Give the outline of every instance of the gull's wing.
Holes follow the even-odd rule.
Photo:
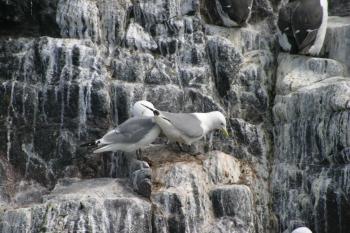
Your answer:
[[[188,137],[193,138],[201,137],[202,136],[204,131],[203,130],[201,126],[201,122],[194,114],[188,113],[177,113],[161,112],[161,116],[162,115],[170,121],[176,129],[177,129],[182,133]]]
[[[124,122],[116,128],[110,131],[102,137],[101,142],[101,144],[105,144],[126,143],[135,143],[139,141],[147,134],[151,131],[151,130],[156,124],[153,119],[153,117],[133,117]]]

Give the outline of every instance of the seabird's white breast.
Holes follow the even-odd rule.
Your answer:
[[[328,14],[328,4],[327,0],[320,0],[320,4],[323,10],[323,13],[322,22],[317,34],[316,39],[313,46],[309,49],[309,53],[312,55],[318,55],[320,52],[322,48],[324,41],[326,33],[327,28]]]

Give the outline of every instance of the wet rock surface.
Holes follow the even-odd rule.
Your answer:
[[[43,196],[44,200],[43,204],[38,204],[24,208],[14,209],[3,209],[0,224],[1,232],[23,232],[27,231],[34,232],[77,232],[81,231],[98,232],[118,232],[122,231],[133,232],[152,232],[152,207],[150,203],[137,196],[127,187],[123,181],[109,178],[103,178],[94,180],[80,181],[73,180],[69,181],[63,181],[54,188],[49,195]]]
[[[254,232],[254,226],[252,212],[252,208],[253,199],[252,194],[248,186],[242,185],[228,185],[226,186],[218,187],[212,191],[212,196],[211,196],[214,208],[214,212],[217,217],[222,217],[227,216],[233,218],[233,222],[238,226],[244,229],[239,229],[245,232]]]
[[[332,15],[343,16],[349,16],[350,14],[350,2],[349,2],[346,0],[330,0],[329,3],[330,14]]]
[[[346,65],[349,70],[350,64],[349,51],[350,35],[350,16],[345,17],[339,17],[335,16],[329,18],[327,34],[326,35],[324,50],[325,56],[330,57],[328,58],[334,59],[341,62]],[[349,5],[350,8],[350,2]],[[350,11],[349,14],[350,15]]]
[[[58,232],[63,231],[114,232],[281,232],[293,228],[295,222],[303,222],[315,232],[348,232],[349,207],[348,168],[349,159],[348,124],[349,36],[348,17],[347,2],[342,0],[329,1],[331,14],[322,59],[279,53],[275,33],[275,22],[279,1],[253,0],[251,16],[246,27],[226,27],[212,5],[216,1],[192,0],[170,1],[86,0],[30,1],[0,0],[0,140],[5,143],[0,144],[0,232]],[[79,148],[79,144],[95,139],[130,117],[130,108],[134,102],[145,98],[162,110],[173,112],[211,111],[218,110],[226,114],[230,136],[226,140],[215,131],[193,146],[201,154],[195,157],[177,150],[173,145],[165,145],[164,138],[156,142],[162,144],[145,149],[140,161],[132,154],[115,153],[93,154],[91,150]]]
[[[148,160],[152,167],[146,168],[153,173],[147,178],[152,178],[152,194],[145,198],[141,197],[151,193],[147,190],[143,191],[138,185],[138,191],[141,195],[136,194],[125,179],[104,178],[84,180],[73,178],[60,179],[52,191],[38,195],[41,200],[25,203],[18,203],[18,208],[2,207],[1,212],[0,228],[1,232],[20,232],[24,231],[37,232],[43,231],[48,232],[64,231],[115,232],[123,231],[130,232],[213,232],[207,228],[213,224],[219,224],[223,221],[228,221],[238,232],[253,232],[253,197],[249,187],[242,185],[230,185],[241,181],[243,165],[231,156],[220,152],[213,152],[208,155],[200,155],[196,157],[186,154],[177,153],[161,146],[150,149],[151,153],[143,154],[143,159]],[[145,170],[146,162],[134,160],[132,167],[139,167],[138,171]],[[223,210],[223,214],[213,216],[212,211],[216,208],[215,212]],[[162,156],[157,156],[152,152],[161,150]],[[216,201],[222,203],[229,200],[228,205],[217,205]],[[237,199],[241,204],[237,205]]]
[[[300,56],[294,57],[286,63],[284,59],[291,56],[280,55],[278,70],[283,70],[278,78],[280,85],[277,85],[277,94],[273,110],[275,123],[274,132],[275,163],[273,167],[272,178],[274,208],[280,219],[281,229],[292,229],[291,225],[295,222],[302,222],[316,232],[349,232],[349,227],[345,219],[349,218],[348,204],[346,200],[349,195],[348,181],[349,177],[348,171],[349,167],[346,152],[349,145],[348,137],[349,93],[349,77],[342,77],[346,72],[339,63],[331,62],[327,59],[318,58],[317,61],[308,59],[305,63],[305,58]],[[318,65],[304,73],[300,73],[301,64],[308,66],[314,62]],[[306,74],[305,78],[302,74]]]

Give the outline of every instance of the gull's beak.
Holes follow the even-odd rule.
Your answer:
[[[224,127],[220,129],[222,132],[224,136],[225,137],[229,137],[229,134],[226,128],[227,127]]]

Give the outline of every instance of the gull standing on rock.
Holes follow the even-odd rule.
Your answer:
[[[206,113],[173,113],[160,111],[154,108],[144,105],[147,109],[148,108],[153,111],[155,121],[159,126],[163,132],[171,142],[175,142],[181,147],[179,143],[183,143],[189,145],[199,140],[203,137],[208,133],[212,131],[217,129],[221,130],[227,138],[228,134],[226,127],[226,120],[224,116],[221,112],[217,111],[210,112]]]
[[[87,146],[98,146],[99,148],[92,153],[100,153],[110,151],[116,152],[114,151],[132,152],[137,151],[149,145],[158,137],[160,133],[160,129],[158,125],[157,125],[153,116],[153,112],[143,106],[147,106],[149,108],[154,108],[153,104],[147,101],[140,101],[135,103],[132,110],[134,117],[127,120],[120,125],[116,128],[108,132],[101,138],[93,142],[88,143],[81,145],[82,147]]]

